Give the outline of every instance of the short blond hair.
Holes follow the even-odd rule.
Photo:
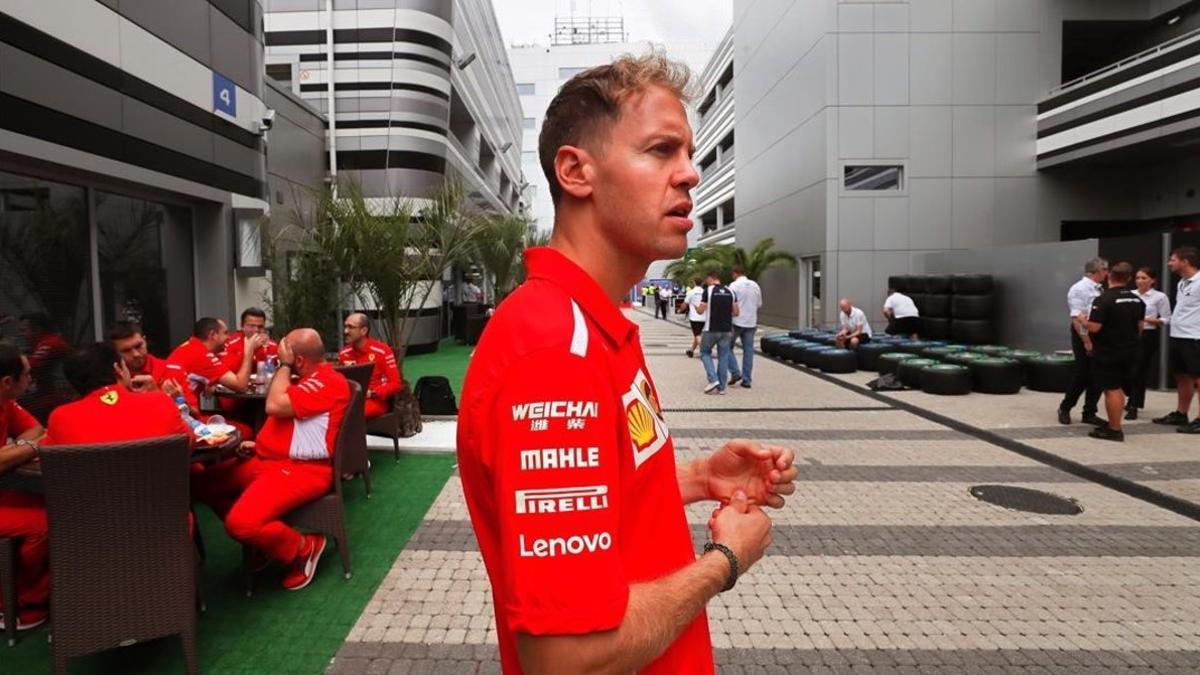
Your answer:
[[[622,55],[609,64],[591,68],[579,73],[564,83],[548,107],[540,134],[538,147],[540,164],[547,179],[553,202],[557,205],[562,193],[555,171],[555,158],[559,148],[565,145],[582,146],[604,132],[619,118],[622,105],[630,98],[655,86],[665,88],[686,105],[691,99],[691,73],[686,65],[669,59],[663,52],[654,50],[642,56]]]

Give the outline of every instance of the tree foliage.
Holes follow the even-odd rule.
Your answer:
[[[674,261],[668,265],[665,272],[667,277],[684,286],[694,277],[704,277],[711,271],[717,271],[725,282],[730,281],[732,267],[739,266],[744,269],[748,278],[756,280],[769,269],[795,267],[799,262],[794,255],[774,248],[775,243],[773,238],[764,238],[749,251],[737,246],[726,244],[709,246],[693,251],[682,259]]]

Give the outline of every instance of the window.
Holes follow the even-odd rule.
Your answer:
[[[558,74],[559,78],[564,80],[573,77],[579,73],[580,73],[587,69],[583,67],[564,67],[559,69]]]
[[[531,130],[536,128],[536,118],[530,117],[523,117],[522,124],[524,129]]]
[[[735,219],[735,200],[732,198],[720,205],[721,215],[722,227],[729,227],[733,226]]]
[[[267,64],[265,68],[268,77],[279,82],[290,86],[293,79],[292,64],[288,63],[279,63],[277,64]]]
[[[881,165],[845,165],[843,172],[843,190],[848,191],[900,191],[904,189],[903,180],[905,168],[901,165]]]
[[[534,95],[536,92],[536,88],[534,83],[517,83],[516,88],[518,95]]]
[[[714,231],[718,228],[718,221],[717,212],[715,209],[702,215],[700,219],[702,228],[702,234],[707,234]]]
[[[706,174],[715,166],[717,159],[717,154],[715,149],[711,151],[700,160],[699,164],[700,174]]]

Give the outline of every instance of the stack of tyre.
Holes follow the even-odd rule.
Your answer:
[[[950,297],[950,338],[955,342],[972,345],[981,345],[991,342],[995,334],[993,319],[995,306],[994,297],[994,283],[992,275],[974,274],[960,274],[952,276],[952,293]]]

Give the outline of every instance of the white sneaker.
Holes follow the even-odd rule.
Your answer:
[[[713,392],[720,384],[717,382],[709,382],[704,389],[704,393],[709,394]]]

